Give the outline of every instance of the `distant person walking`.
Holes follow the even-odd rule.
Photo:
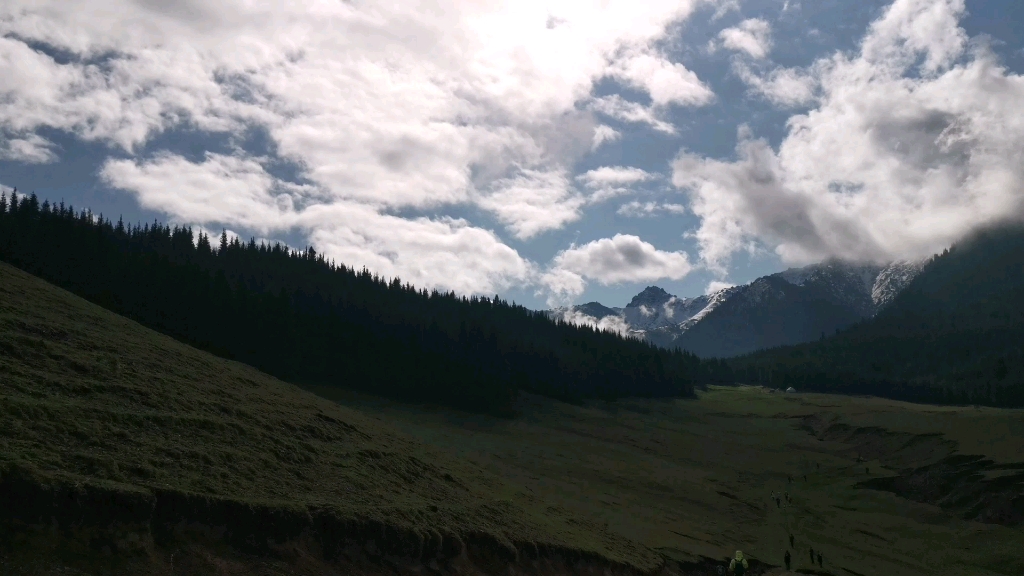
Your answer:
[[[729,570],[733,572],[737,576],[744,576],[749,565],[741,550],[737,550],[734,557],[729,564]]]
[[[789,571],[791,566],[791,556],[789,551],[787,550],[785,553],[784,557],[785,567],[786,565],[786,570]]]
[[[822,556],[820,552],[820,550],[817,554],[817,560],[819,567],[822,567]]]
[[[811,547],[809,552],[810,556],[810,560],[812,565],[813,565],[815,561],[815,557],[813,547]]]
[[[790,534],[789,536],[790,548],[794,548],[794,535]]]

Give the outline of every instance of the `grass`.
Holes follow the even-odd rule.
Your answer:
[[[516,502],[536,514],[541,507],[553,507],[606,524],[609,529],[670,557],[691,561],[700,557],[723,558],[737,548],[765,562],[780,566],[790,532],[794,535],[793,569],[810,569],[809,548],[823,552],[823,572],[831,574],[962,576],[1022,573],[1023,569],[1024,530],[964,520],[958,513],[904,499],[888,492],[856,488],[865,479],[897,475],[897,470],[928,464],[954,453],[981,454],[1001,462],[1020,461],[1024,411],[924,406],[873,398],[854,398],[812,394],[769,394],[757,387],[712,388],[696,401],[626,401],[572,406],[539,398],[528,398],[519,419],[501,420],[396,404],[336,390],[318,389],[318,393],[388,420],[408,433],[486,469],[524,489],[529,496]],[[847,442],[820,440],[800,426],[806,416],[831,418],[876,437],[883,456],[859,463],[857,449]],[[769,493],[788,490],[794,503],[777,509]]]
[[[0,263],[0,484],[8,488],[27,478],[46,495],[94,493],[123,502],[142,502],[174,524],[167,511],[237,524],[252,516],[266,533],[301,516],[325,514],[341,522],[369,522],[378,535],[390,527],[419,536],[421,546],[434,535],[470,542],[481,533],[499,546],[533,544],[590,554],[643,571],[654,570],[667,558],[689,563],[724,558],[738,548],[760,561],[780,566],[790,533],[795,535],[794,568],[808,572],[807,547],[823,552],[823,573],[872,576],[1015,575],[1024,571],[1022,527],[969,522],[958,509],[913,502],[889,492],[857,487],[866,479],[892,477],[956,454],[977,454],[1002,464],[1020,463],[1024,449],[1024,411],[923,406],[869,398],[768,394],[757,388],[713,388],[695,400],[598,402],[575,406],[536,397],[524,397],[519,418],[500,419],[429,407],[402,405],[333,388],[299,387],[194,350]],[[159,536],[126,564],[113,563],[94,542],[57,550],[52,533],[42,530],[0,533],[0,571],[6,574],[105,573],[169,573],[170,553],[176,553],[176,573],[244,574],[330,573],[301,554],[247,555],[204,541]],[[789,490],[794,504],[781,509],[768,501],[771,491]],[[805,424],[837,424],[815,436]],[[379,574],[375,563],[346,573]]]
[[[626,539],[559,512],[534,517],[512,504],[520,489],[484,469],[432,447],[378,419],[267,376],[247,366],[213,357],[119,317],[6,265],[0,266],[0,478],[14,470],[39,482],[99,486],[116,491],[191,495],[274,508],[326,508],[339,518],[377,521],[426,535],[485,533],[504,543],[535,542],[603,554],[611,559],[649,568],[658,556]]]

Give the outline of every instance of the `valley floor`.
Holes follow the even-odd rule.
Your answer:
[[[396,425],[411,435],[476,464],[520,487],[515,502],[539,514],[555,508],[589,520],[684,563],[704,558],[727,558],[736,548],[768,565],[781,566],[790,533],[794,535],[793,569],[806,573],[861,575],[1009,575],[1024,572],[1024,525],[1024,411],[926,406],[877,399],[810,394],[774,394],[758,387],[713,388],[696,400],[662,401],[635,400],[574,406],[539,398],[526,399],[516,420],[502,420],[406,406],[331,390],[315,391]],[[811,566],[809,549],[822,553],[822,566]],[[771,501],[771,493],[790,494],[791,504]]]

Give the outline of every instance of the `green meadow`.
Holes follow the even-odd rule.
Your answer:
[[[1019,498],[1024,457],[1024,411],[926,406],[878,399],[814,394],[769,393],[760,387],[714,387],[695,400],[614,402],[575,406],[539,398],[524,400],[519,419],[503,420],[400,405],[330,390],[316,391],[386,420],[409,434],[483,468],[521,488],[517,503],[539,515],[552,506],[590,520],[668,557],[691,562],[701,557],[724,558],[737,549],[766,563],[781,567],[789,533],[794,535],[793,570],[808,573],[883,575],[1009,575],[1024,572],[1024,532],[1021,528],[967,520],[967,505],[942,507],[934,503],[916,502],[888,491],[857,487],[866,480],[897,477],[903,472],[962,455],[983,455],[998,465],[1018,465],[1008,470],[985,470],[981,476],[1013,477]],[[791,504],[778,507],[770,498],[772,492],[789,492]],[[811,547],[823,554],[823,564],[812,568],[808,554]],[[828,423],[831,429],[818,435],[811,424]]]

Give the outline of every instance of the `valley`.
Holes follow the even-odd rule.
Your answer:
[[[517,402],[517,417],[503,418],[400,403],[329,387],[297,388],[249,368],[190,348],[101,309],[11,267],[0,264],[0,411],[0,482],[4,499],[0,559],[6,574],[493,574],[508,571],[518,574],[714,574],[736,547],[749,554],[754,574],[778,574],[788,532],[796,537],[795,568],[822,574],[1009,575],[1023,568],[1015,551],[1024,540],[1016,510],[1021,500],[1022,411],[925,406],[868,398],[770,393],[759,387],[711,388],[694,399],[591,401],[575,405],[526,394]],[[991,493],[962,494],[956,490],[954,457],[992,461],[969,471],[992,478]],[[909,490],[921,469],[944,481],[931,493]],[[825,555],[819,569],[800,563],[810,545]],[[790,491],[792,505],[776,507],[768,498],[771,492]],[[894,478],[889,486],[864,486]]]

